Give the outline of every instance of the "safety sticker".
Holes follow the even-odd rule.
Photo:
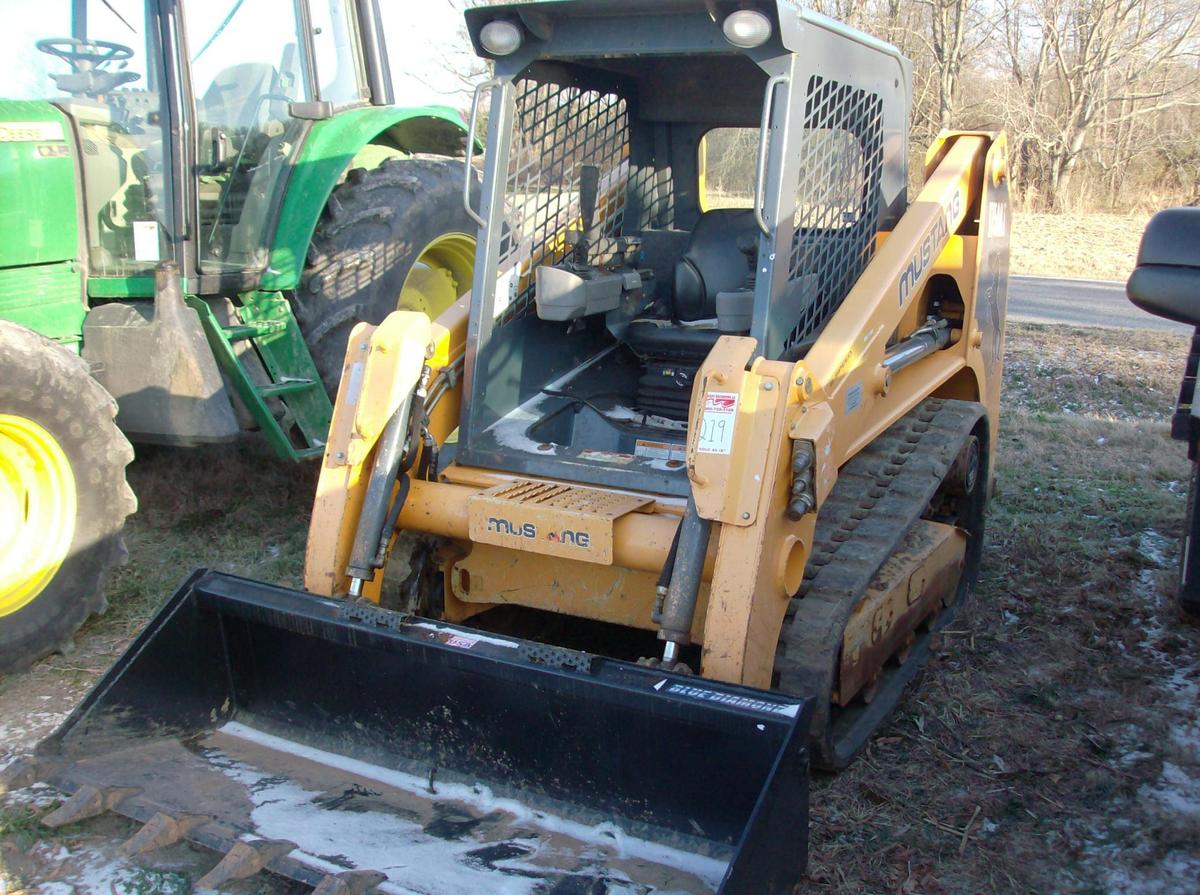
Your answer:
[[[738,393],[711,392],[706,394],[704,407],[700,425],[700,433],[697,445],[697,453],[731,454],[738,399]]]
[[[642,459],[673,460],[682,461],[686,460],[686,447],[681,444],[638,439],[635,444],[635,455]]]
[[[455,634],[448,637],[445,643],[449,646],[464,649],[470,649],[478,643],[477,639],[467,636]]]

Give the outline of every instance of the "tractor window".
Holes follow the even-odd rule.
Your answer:
[[[362,53],[357,43],[357,29],[352,5],[346,0],[313,0],[310,15],[320,98],[340,107],[369,99],[361,64]]]
[[[700,142],[700,198],[702,210],[722,208],[750,208],[753,202],[759,133],[759,128],[716,128],[706,134]]]
[[[202,273],[262,268],[267,260],[266,231],[286,169],[303,129],[303,122],[290,116],[288,104],[313,99],[293,0],[223,0],[217,3],[193,3],[184,7],[196,108],[199,261]]]
[[[50,101],[71,119],[78,143],[91,273],[114,276],[146,273],[169,252],[172,203],[166,171],[167,120],[160,93],[162,60],[153,24],[143,0],[61,0],[31,15],[11,16],[0,34],[0,47],[5,59],[2,93],[5,97]],[[66,152],[73,137],[55,124],[40,153]]]

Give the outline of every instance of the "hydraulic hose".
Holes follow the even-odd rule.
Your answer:
[[[689,496],[686,511],[679,525],[678,544],[669,584],[663,606],[659,638],[666,641],[663,658],[664,663],[673,663],[677,658],[679,646],[690,643],[690,633],[695,614],[711,529],[711,521],[700,517],[693,498]]]

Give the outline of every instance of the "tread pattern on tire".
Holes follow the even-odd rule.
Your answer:
[[[28,607],[0,620],[0,672],[18,670],[52,652],[65,650],[86,618],[106,611],[104,586],[110,571],[129,557],[122,535],[126,518],[137,509],[137,501],[125,477],[125,467],[135,458],[132,446],[116,426],[117,403],[91,375],[87,362],[52,340],[17,324],[0,320],[0,412],[14,412],[36,420],[53,433],[69,457],[75,477],[80,512],[70,554],[54,580]],[[39,621],[40,614],[51,607],[48,601],[61,604],[50,619]]]
[[[476,227],[464,210],[461,195],[464,172],[462,161],[436,158],[389,159],[373,169],[354,168],[331,194],[311,241],[301,284],[294,297],[293,307],[305,339],[331,396],[336,391],[350,328],[358,321],[377,323],[395,308],[399,293],[416,256],[435,236],[456,231],[475,236]]]

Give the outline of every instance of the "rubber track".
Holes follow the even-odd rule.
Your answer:
[[[978,403],[932,398],[921,403],[848,462],[840,472],[836,484],[819,511],[812,552],[799,593],[792,600],[781,636],[775,664],[781,691],[818,697],[810,734],[813,764],[832,770],[845,767],[889,713],[928,655],[927,633],[916,641],[906,662],[886,674],[872,703],[834,710],[832,693],[845,628],[853,611],[882,566],[927,509],[965,441],[985,411]],[[947,623],[953,606],[940,615],[934,627]]]

